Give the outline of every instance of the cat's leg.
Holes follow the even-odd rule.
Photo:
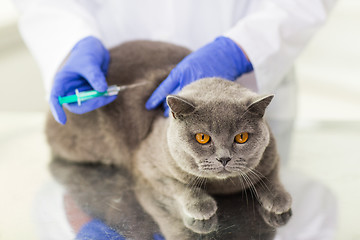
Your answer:
[[[195,232],[201,234],[209,233],[215,231],[218,226],[218,221],[216,213],[217,207],[216,201],[210,196],[201,189],[194,189],[190,192],[185,192],[176,199],[181,209],[180,212],[185,226]]]
[[[196,220],[208,220],[215,215],[217,210],[217,206],[216,202],[213,197],[206,193],[203,189],[197,188],[184,188],[180,193],[175,195],[175,198],[181,207],[184,216],[187,217],[192,218]]]
[[[197,187],[191,187],[180,182],[175,179],[164,176],[160,176],[162,177],[155,181],[153,177],[151,184],[155,192],[157,192],[174,200],[172,203],[171,207],[177,209],[178,211],[179,218],[182,218],[183,224],[188,228],[197,233],[208,233],[216,230],[217,224],[217,215],[216,217],[217,206],[216,201],[208,194],[202,189]]]
[[[284,188],[279,179],[278,172],[278,167],[275,167],[271,173],[256,182],[255,187],[254,185],[258,198],[261,205],[259,209],[260,213],[264,219],[270,226],[277,227],[281,226],[286,224],[290,218],[292,214],[291,208],[292,200],[290,195]]]
[[[166,181],[166,185],[172,185],[174,191],[171,196],[175,199],[182,217],[184,225],[193,231],[202,234],[211,232],[217,229],[217,218],[216,214],[217,208],[217,204],[213,197],[211,196],[202,189],[197,187],[185,185],[183,183],[171,178],[167,179],[162,179],[163,182]]]
[[[144,183],[140,185],[142,186],[136,188],[136,195],[140,203],[143,207],[151,216],[158,225],[165,239],[170,240],[176,240],[180,239],[185,240],[189,240],[200,239],[200,235],[187,226],[186,225],[182,216],[181,210],[177,206],[178,204],[176,200],[172,197],[164,195],[156,191],[150,186]]]

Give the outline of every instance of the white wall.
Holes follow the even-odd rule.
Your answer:
[[[300,57],[297,62],[297,70],[299,81],[300,98],[299,115],[299,120],[360,120],[360,14],[360,0],[340,0],[334,9],[326,25],[320,30]]]
[[[1,0],[0,3],[0,81],[1,85],[0,90],[0,111],[45,111],[47,108],[47,104],[44,97],[44,92],[41,77],[35,61],[30,54],[22,41],[17,28],[17,23],[18,15],[17,11],[10,0]]]

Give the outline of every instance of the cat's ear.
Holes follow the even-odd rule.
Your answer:
[[[174,118],[182,117],[191,113],[195,110],[195,106],[187,100],[178,96],[172,95],[168,95],[166,99],[168,105],[172,113]]]
[[[265,112],[265,111],[267,107],[273,99],[274,95],[269,95],[267,96],[266,96],[256,100],[257,101],[253,102],[248,106],[247,111],[257,116],[262,118],[264,116]]]

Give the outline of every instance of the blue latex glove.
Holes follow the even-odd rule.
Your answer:
[[[66,116],[64,111],[58,100],[59,96],[75,95],[75,89],[81,91],[95,89],[96,91],[103,92],[107,90],[107,85],[105,77],[107,72],[110,59],[110,55],[108,51],[98,39],[90,36],[81,40],[75,45],[61,70],[56,74],[50,96],[50,108],[56,121],[62,124],[66,124]],[[81,107],[76,104],[78,103],[62,104],[71,112],[78,114],[82,114],[94,110],[115,100],[117,96],[112,96],[110,97],[99,97],[81,103]]]
[[[109,227],[101,221],[96,219],[94,219],[82,227],[76,237],[76,240],[89,240],[87,239],[96,240],[126,240],[125,238]],[[154,240],[166,240],[159,234],[154,234],[153,237]]]
[[[82,227],[76,237],[75,240],[89,240],[87,239],[96,240],[126,240],[126,239],[115,231],[99,220],[95,219],[94,219]]]
[[[240,47],[230,39],[226,37],[218,37],[212,42],[204,46],[186,57],[173,69],[169,75],[159,86],[153,93],[146,103],[146,108],[149,110],[156,108],[162,104],[165,109],[164,115],[168,117],[169,109],[165,101],[168,94],[175,94],[180,91],[183,87],[192,82],[199,79],[209,77],[221,77],[233,81],[244,73],[249,72],[253,70],[252,64],[247,59]]]

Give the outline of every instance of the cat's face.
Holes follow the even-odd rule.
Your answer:
[[[187,172],[197,176],[222,179],[246,173],[257,166],[269,142],[270,134],[267,126],[263,119],[264,110],[271,101],[272,96],[262,98],[243,88],[238,84],[219,79],[204,79],[192,84],[177,96],[169,96],[167,100],[172,112],[172,118],[168,131],[167,139],[170,151],[178,166]]]

